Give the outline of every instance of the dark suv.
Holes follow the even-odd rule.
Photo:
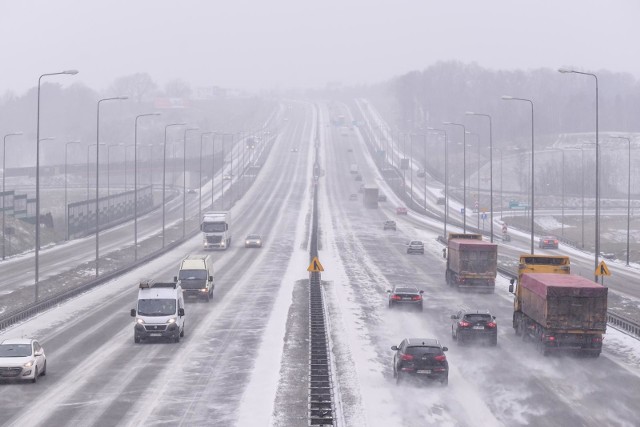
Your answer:
[[[447,359],[444,353],[448,348],[442,346],[437,339],[423,338],[408,338],[402,341],[400,345],[391,347],[395,352],[393,360],[393,373],[396,383],[400,383],[403,378],[407,375],[439,381],[443,385],[448,385],[448,372],[449,368]]]
[[[496,318],[487,311],[466,311],[462,310],[450,317],[456,321],[452,326],[452,338],[460,344],[478,339],[482,340],[486,340],[493,346],[497,346],[497,327]]]
[[[391,220],[386,220],[388,221],[385,221],[383,226],[383,230],[392,230],[396,231],[396,222]]]

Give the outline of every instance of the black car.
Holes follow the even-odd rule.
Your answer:
[[[405,306],[414,307],[421,311],[423,310],[423,291],[413,286],[396,286],[391,290],[387,290],[388,296],[388,305],[390,309],[396,306]]]
[[[392,220],[388,220],[384,222],[383,226],[383,230],[392,230],[396,231],[397,227],[396,226],[396,222]]]
[[[483,340],[488,341],[490,345],[497,346],[497,328],[496,317],[491,315],[489,311],[466,311],[462,310],[450,317],[456,321],[452,326],[452,338],[460,344],[474,340]]]
[[[447,359],[444,353],[448,348],[441,345],[437,339],[423,338],[408,338],[401,341],[400,345],[391,347],[395,352],[393,360],[393,375],[398,385],[405,376],[412,376],[437,381],[446,386],[448,383],[448,372],[449,368]]]
[[[554,236],[543,236],[539,238],[539,248],[547,248],[558,249],[559,244],[558,239]]]

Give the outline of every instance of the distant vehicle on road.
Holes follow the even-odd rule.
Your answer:
[[[486,311],[469,311],[461,310],[451,316],[451,319],[456,321],[452,326],[452,338],[461,344],[474,340],[487,340],[493,346],[497,346],[497,324],[495,320],[495,316],[492,316],[490,312]]]
[[[194,189],[190,189],[186,192],[189,194],[197,194],[197,191]]]
[[[449,366],[445,353],[449,348],[442,346],[438,339],[424,338],[406,338],[397,346],[392,346],[391,349],[395,351],[393,359],[393,375],[398,385],[406,376],[410,375],[414,377],[438,381],[444,386],[448,385],[448,376]]]
[[[446,203],[445,197],[438,197],[436,201],[437,205],[445,205],[445,201]]]
[[[292,147],[291,152],[297,153],[298,152],[298,148],[293,148]]]
[[[417,253],[422,254],[424,254],[424,246],[423,242],[418,240],[414,240],[409,243],[407,249],[407,254]]]
[[[387,199],[386,195],[385,195],[381,193],[379,193],[378,197],[378,201],[381,202],[386,202],[387,200]]]
[[[541,236],[539,239],[539,248],[547,248],[558,249],[559,245],[558,239],[554,236]]]
[[[407,215],[408,213],[408,209],[405,207],[397,207],[396,210],[396,214],[399,215]]]
[[[426,175],[424,170],[419,170],[416,174],[416,176],[420,178],[424,178],[425,176]]]
[[[396,306],[406,306],[413,307],[421,311],[423,310],[423,291],[413,286],[396,286],[391,290],[387,290],[388,296],[388,305],[390,309]]]
[[[138,301],[136,305],[137,309],[131,309],[131,316],[135,318],[134,327],[134,343],[139,343],[143,340],[158,338],[167,338],[177,344],[184,335],[185,321],[184,300],[183,291],[179,282],[156,282],[152,280],[144,280],[139,283]]]
[[[37,382],[39,376],[46,376],[46,357],[43,349],[37,340],[25,338],[17,338],[15,339],[7,339],[0,342],[0,379],[9,379],[28,380],[33,383]]]
[[[245,248],[249,248],[251,247],[258,248],[262,248],[262,239],[260,235],[256,234],[249,234],[245,239]]]
[[[232,178],[233,177],[229,174],[225,174],[224,176],[223,174],[223,180],[231,180]]]
[[[363,179],[361,174],[357,174],[356,176],[355,174],[355,181],[362,181],[362,179]]]
[[[389,220],[385,221],[383,226],[383,230],[392,230],[396,231],[396,222],[392,220]]]
[[[358,198],[357,194],[353,193],[351,195],[350,193],[349,200],[352,201],[357,201],[358,199]]]

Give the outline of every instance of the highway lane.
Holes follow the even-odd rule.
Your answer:
[[[253,371],[257,349],[281,288],[290,290],[292,285],[282,283],[285,268],[294,253],[301,251],[306,255],[304,242],[297,241],[299,219],[308,216],[311,148],[314,120],[310,106],[297,105],[282,133],[256,184],[233,210],[234,242],[228,251],[211,253],[214,263],[216,283],[213,300],[209,303],[188,302],[185,338],[179,344],[159,343],[133,344],[133,320],[128,313],[135,303],[138,279],[152,272],[154,277],[169,279],[176,273],[179,260],[189,253],[201,253],[201,236],[196,236],[177,249],[141,268],[34,319],[3,333],[1,337],[30,332],[40,337],[49,359],[48,374],[37,384],[0,384],[0,405],[3,409],[2,425],[120,425],[125,424],[232,425],[237,418],[242,396]],[[242,248],[242,238],[251,231],[264,234],[266,245],[262,250]],[[292,146],[301,147],[299,153],[290,153]]]
[[[333,131],[323,146],[326,160],[326,182],[321,203],[328,211],[321,222],[325,230],[323,246],[335,248],[334,253],[319,253],[326,270],[328,265],[344,271],[325,287],[332,316],[332,338],[346,425],[386,425],[390,422],[405,426],[444,425],[468,426],[481,425],[534,425],[567,426],[634,425],[637,413],[635,403],[640,396],[640,376],[634,366],[621,364],[613,356],[617,350],[606,346],[599,359],[540,356],[532,344],[523,342],[511,329],[512,299],[506,290],[507,282],[501,278],[495,294],[483,295],[459,293],[447,287],[444,278],[444,264],[434,232],[408,218],[396,217],[391,208],[365,209],[362,204],[348,201],[353,185],[339,136]],[[391,361],[393,354],[389,348],[404,337],[436,337],[449,347],[450,381],[447,389],[438,385],[422,386],[413,383],[397,386],[392,377]],[[499,327],[499,344],[497,348],[456,345],[452,340],[450,315],[463,307],[476,309],[489,309],[497,316]],[[425,311],[421,313],[387,309],[385,291],[397,284],[415,285],[425,290]],[[405,242],[415,238],[423,239],[427,246],[425,255],[406,255]],[[382,231],[382,223],[387,217],[398,221],[398,232]],[[354,149],[365,153],[361,144]],[[613,400],[602,396],[617,396]]]
[[[40,281],[61,273],[73,270],[84,263],[92,263],[95,259],[95,234],[81,239],[77,239],[47,248],[42,248],[39,259]],[[0,292],[7,293],[24,287],[33,287],[34,252],[5,260],[2,264],[3,268],[3,275],[0,279]],[[162,224],[162,209],[157,209],[138,218],[138,244],[144,247],[139,250],[139,257],[162,247],[162,238],[159,236]],[[100,232],[100,258],[107,257],[110,252],[127,247],[133,247],[134,239],[134,229],[133,220]],[[166,225],[166,233],[165,244],[168,244],[182,236],[182,189],[176,190],[167,188],[167,203],[165,207]],[[214,195],[217,201],[221,198],[223,184],[226,188],[225,200],[230,201],[228,193],[229,182],[222,180],[223,171],[219,170],[214,177]],[[187,220],[194,224],[199,208],[199,197],[187,197]],[[242,160],[241,140],[233,151],[224,154],[229,164],[233,158],[235,169]],[[211,183],[203,185],[203,210],[209,209],[211,198]],[[272,116],[265,126],[280,119],[283,112],[282,105]],[[264,149],[264,144],[271,144],[271,137],[261,141],[258,148],[260,152]],[[91,277],[91,268],[95,271],[95,267],[88,266],[86,275]],[[245,161],[250,159],[246,156]]]

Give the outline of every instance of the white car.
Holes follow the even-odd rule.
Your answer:
[[[35,384],[40,375],[46,375],[46,357],[43,349],[39,343],[33,339],[8,339],[0,342],[0,379],[14,379],[29,380]]]

